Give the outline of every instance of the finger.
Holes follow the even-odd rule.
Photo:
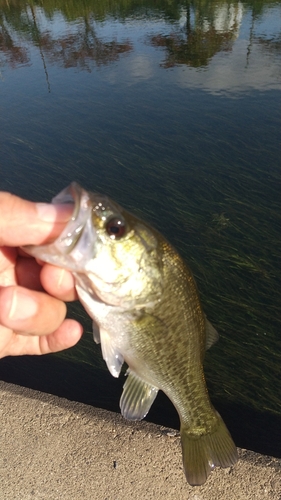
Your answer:
[[[0,192],[0,246],[19,246],[31,244],[38,245],[56,238],[62,231],[73,212],[73,204],[58,205],[39,203],[35,203],[25,200],[6,192]]]
[[[61,301],[44,293],[36,291],[32,291],[19,286],[3,287],[0,291],[0,324],[18,333],[29,335],[47,335],[57,330],[64,320],[66,312],[66,305]]]
[[[57,352],[71,347],[75,345],[80,339],[82,335],[83,331],[82,325],[76,321],[71,319],[65,319],[61,326],[54,332],[50,335],[38,337],[40,354],[45,354],[53,352]]]
[[[47,354],[53,352],[57,352],[74,346],[81,338],[83,331],[81,324],[74,320],[66,318],[57,330],[48,335],[38,336],[31,336],[16,334],[7,329],[6,335],[7,339],[5,346],[5,339],[0,354],[0,358],[7,356],[32,355],[36,355]],[[2,327],[2,336],[5,337],[5,332]]]
[[[17,257],[17,250],[16,248],[6,247],[2,247],[4,246],[0,247],[0,278],[1,284],[5,284],[6,282],[6,274],[9,273],[14,276],[14,270],[15,264]]]
[[[42,268],[40,274],[41,282],[45,290],[51,295],[61,300],[66,301],[70,301],[77,300],[78,298],[75,286],[74,279],[72,274],[66,270],[49,264],[45,264]]]

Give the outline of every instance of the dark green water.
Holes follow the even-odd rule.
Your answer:
[[[34,200],[47,201],[73,180],[94,191],[105,192],[125,207],[153,224],[178,248],[195,274],[206,313],[220,333],[220,341],[206,355],[205,371],[212,400],[224,417],[238,445],[281,457],[281,397],[280,374],[281,349],[280,224],[280,177],[281,3],[261,1],[243,2],[93,1],[61,2],[53,0],[41,2],[0,2],[0,188]],[[59,355],[40,358],[7,358],[0,361],[0,378],[31,387],[117,411],[123,380],[116,380],[108,374],[98,346],[93,343],[90,321],[78,305],[68,313],[79,317],[85,328],[84,338],[78,346]],[[150,420],[177,427],[177,416],[169,401],[162,395],[157,398],[148,416]]]

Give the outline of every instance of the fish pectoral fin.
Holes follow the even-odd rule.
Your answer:
[[[225,425],[219,414],[216,412],[218,417],[217,424],[211,432],[205,434],[197,435],[191,432],[188,428],[183,425],[181,427],[181,441],[183,457],[183,465],[187,481],[193,486],[203,484],[212,470],[216,466],[229,467],[237,462],[237,450],[228,430]]]
[[[140,420],[144,418],[147,414],[156,397],[159,389],[145,382],[140,378],[132,371],[128,370],[128,377],[123,387],[123,392],[121,396],[120,403],[121,412],[123,416],[127,419],[132,420]]]
[[[207,350],[215,343],[219,340],[219,335],[217,331],[208,320],[205,315],[205,323],[206,343],[206,350]]]
[[[100,331],[99,327],[94,320],[92,324],[93,332],[93,338],[95,342],[95,343],[100,344],[101,341],[100,336]]]
[[[103,359],[104,359],[107,365],[108,369],[113,376],[117,378],[119,376],[124,360],[123,356],[118,349],[109,333],[101,327],[99,331],[100,335],[100,339]]]

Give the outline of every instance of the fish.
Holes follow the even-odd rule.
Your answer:
[[[158,231],[125,210],[105,195],[86,191],[78,184],[74,182],[52,200],[53,204],[73,203],[72,217],[58,238],[49,244],[24,247],[25,251],[42,261],[64,268],[72,272],[79,299],[87,312],[93,320],[93,334],[95,342],[101,344],[102,355],[111,374],[118,378],[124,363],[128,365],[127,375],[120,401],[121,414],[128,420],[141,420],[146,416],[159,391],[163,391],[175,406],[179,416],[183,467],[188,484],[194,486],[203,484],[215,466],[230,467],[237,461],[237,449],[228,430],[221,417],[212,404],[207,390],[203,368],[204,352],[217,341],[219,335],[204,314],[195,281],[191,271],[177,251]]]

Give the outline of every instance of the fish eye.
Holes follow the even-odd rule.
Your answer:
[[[119,239],[123,237],[125,235],[126,231],[126,225],[123,219],[119,217],[112,217],[106,222],[106,226],[105,227],[108,235],[113,239]]]

